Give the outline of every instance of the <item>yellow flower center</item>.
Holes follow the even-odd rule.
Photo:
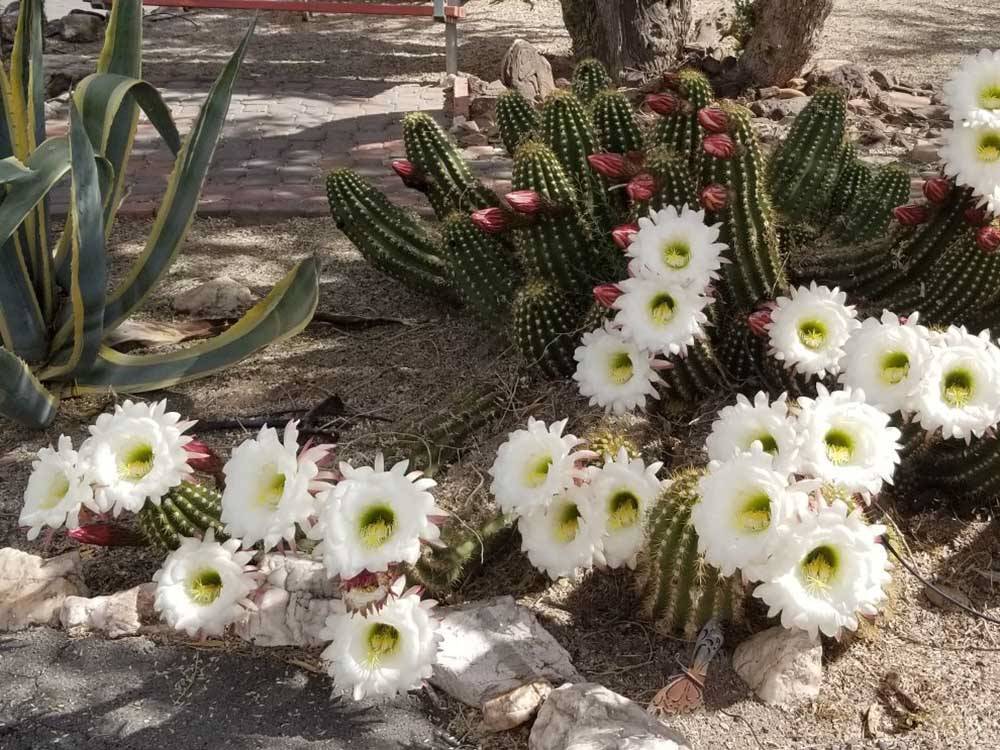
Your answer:
[[[969,404],[975,394],[974,379],[970,371],[963,369],[954,369],[945,374],[942,385],[942,397],[946,404],[953,408],[964,408]]]
[[[40,504],[41,508],[47,510],[57,507],[69,491],[70,483],[64,472],[59,472],[51,478],[48,490]]]
[[[839,556],[836,549],[828,545],[822,545],[810,551],[805,557],[800,565],[800,570],[805,587],[810,593],[817,593],[827,591],[834,581],[838,572]]]
[[[882,358],[880,364],[880,377],[883,382],[889,385],[896,385],[905,380],[909,374],[910,362],[908,355],[904,352],[897,351],[885,354]]]
[[[664,292],[655,295],[649,304],[649,311],[651,319],[655,324],[664,325],[670,322],[674,317],[677,304],[673,297],[669,294]]]
[[[632,377],[634,373],[634,367],[631,358],[627,352],[619,352],[612,355],[609,365],[611,381],[618,385],[622,385],[628,382]]]
[[[670,240],[664,243],[662,250],[662,257],[665,264],[668,268],[679,270],[686,268],[690,264],[691,256],[691,249],[687,242],[683,240]]]
[[[367,638],[367,659],[370,666],[375,667],[384,659],[393,655],[399,648],[401,641],[400,632],[394,627],[385,623],[376,623],[369,628]]]
[[[628,489],[618,490],[610,499],[608,511],[608,528],[615,531],[633,527],[637,522],[639,518],[640,503],[638,497]]]
[[[771,455],[778,455],[778,445],[775,438],[770,433],[761,433],[752,436],[746,441],[745,450],[749,450],[754,442],[760,442],[765,452]]]
[[[525,474],[524,483],[527,487],[533,489],[539,487],[546,481],[549,469],[553,462],[552,455],[545,454],[534,459],[528,462]]]
[[[210,605],[221,595],[223,588],[223,582],[220,574],[215,569],[207,568],[194,574],[188,581],[187,589],[189,598],[195,603],[202,606]]]
[[[154,462],[154,452],[152,446],[146,443],[141,443],[133,446],[119,456],[118,465],[119,477],[124,480],[132,482],[137,482],[145,477],[152,470]]]
[[[801,321],[798,327],[798,337],[800,341],[806,348],[814,351],[822,349],[826,342],[827,338],[827,327],[822,321],[815,319]]]
[[[555,536],[557,540],[563,543],[568,543],[573,541],[578,536],[581,514],[578,507],[575,503],[567,503],[558,511],[558,515],[555,528]]]
[[[979,159],[984,162],[993,163],[1000,161],[1000,130],[989,130],[980,136],[977,148],[977,154]]]
[[[768,529],[771,522],[771,500],[765,492],[757,492],[749,496],[737,513],[737,525],[740,530],[747,533],[756,534]]]
[[[372,505],[362,513],[359,524],[359,534],[362,544],[369,549],[376,549],[385,544],[393,535],[396,521],[394,511],[386,504]]]
[[[275,464],[266,465],[261,473],[261,478],[256,502],[259,507],[265,507],[271,510],[276,510],[284,493],[286,481],[286,475],[277,471]]]
[[[984,109],[1000,109],[1000,82],[994,82],[983,87],[980,91],[978,98],[979,105]]]
[[[824,438],[826,450],[826,455],[831,462],[837,466],[847,464],[853,458],[854,448],[854,440],[850,434],[843,429],[833,428],[827,432]]]

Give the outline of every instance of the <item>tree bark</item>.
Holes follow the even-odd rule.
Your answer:
[[[765,86],[783,86],[792,78],[798,76],[818,48],[823,26],[833,7],[833,0],[756,0],[754,7],[754,23],[753,30],[741,56],[738,68],[739,77],[744,85]]]
[[[614,78],[627,68],[645,71],[653,71],[669,67],[682,50],[691,21],[690,0],[561,0],[565,24],[573,42],[574,55],[578,58],[593,57],[603,62]]]

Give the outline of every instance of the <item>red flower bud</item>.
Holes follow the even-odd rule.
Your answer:
[[[915,226],[926,222],[930,216],[926,206],[918,204],[907,204],[909,205],[899,206],[893,209],[893,215],[899,223],[905,226]]]
[[[976,243],[984,253],[991,255],[1000,250],[1000,227],[993,225],[982,226],[977,232],[976,237]]]
[[[950,180],[942,177],[935,177],[926,181],[923,186],[923,194],[931,203],[940,204],[947,200],[952,190],[952,184]]]
[[[531,190],[519,190],[507,194],[504,199],[513,211],[527,215],[533,215],[542,210],[544,203],[543,197],[535,191]]]
[[[628,165],[625,157],[620,154],[608,152],[591,154],[587,157],[590,165],[593,169],[603,176],[612,179],[627,179],[629,175]]]
[[[721,159],[731,159],[735,152],[735,144],[732,138],[728,134],[722,133],[715,133],[704,138],[702,145],[704,151],[714,157]]]
[[[640,228],[637,223],[620,225],[612,230],[612,238],[616,246],[622,250],[626,250],[634,240]]]
[[[700,124],[704,129],[712,133],[724,133],[727,131],[729,122],[728,114],[720,107],[716,106],[708,106],[699,110],[697,117]]]
[[[133,529],[124,526],[113,524],[94,524],[72,529],[67,532],[67,536],[82,544],[107,547],[124,546],[148,546],[145,538]]]
[[[222,471],[223,462],[220,457],[216,454],[214,450],[205,443],[199,440],[193,440],[184,446],[185,450],[188,454],[187,459],[187,463],[193,470],[207,474],[215,475]]]
[[[646,106],[655,113],[664,116],[672,114],[678,110],[681,106],[681,100],[675,94],[669,93],[661,93],[659,94],[651,94],[646,97],[645,102]]]
[[[479,210],[472,213],[471,218],[474,225],[482,231],[488,233],[500,233],[506,230],[509,226],[509,220],[503,209],[492,207]]]
[[[640,173],[631,179],[626,188],[627,193],[633,202],[649,201],[656,192],[657,186],[655,178],[650,173]]]
[[[615,283],[607,283],[594,287],[593,294],[595,301],[600,305],[606,308],[611,308],[614,302],[622,293],[621,289]]]
[[[722,210],[727,206],[729,199],[728,189],[724,185],[713,183],[703,188],[699,196],[700,203],[706,211],[714,212],[718,212]]]
[[[747,320],[748,326],[752,333],[761,338],[767,337],[772,321],[771,314],[774,307],[774,303],[770,302],[762,305],[755,311],[749,315]]]
[[[398,159],[391,162],[391,166],[398,176],[404,180],[404,181],[413,177],[418,174],[418,169],[411,161],[404,159]]]
[[[966,222],[971,225],[979,227],[984,225],[988,222],[989,218],[985,207],[979,206],[971,206],[966,209],[963,216]]]

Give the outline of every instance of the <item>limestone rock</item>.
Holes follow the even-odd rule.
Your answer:
[[[516,39],[508,50],[502,62],[501,71],[501,80],[507,87],[516,89],[529,100],[540,100],[556,88],[550,63],[534,46],[522,39]]]
[[[173,307],[175,311],[199,318],[211,320],[236,318],[254,302],[255,297],[248,287],[228,277],[218,277],[182,293],[173,300]]]
[[[137,634],[144,624],[155,621],[156,617],[153,607],[156,587],[156,583],[145,583],[128,590],[109,595],[90,598],[69,595],[64,601],[60,613],[60,622],[66,630],[99,631],[113,639],[118,637]]]
[[[45,90],[47,99],[53,99],[67,92],[78,82],[87,76],[95,72],[95,65],[92,56],[69,54],[43,54],[43,61],[45,72]]]
[[[760,116],[779,121],[790,115],[798,115],[812,99],[806,96],[790,98],[783,98],[779,97],[757,100],[750,104],[751,111]]]
[[[814,93],[816,89],[826,86],[834,86],[842,89],[849,99],[859,97],[874,99],[880,94],[879,86],[863,68],[857,65],[846,61],[825,60],[818,62],[805,76],[807,83],[807,93]]]
[[[517,688],[505,694],[486,700],[482,706],[483,719],[482,728],[488,732],[496,732],[505,731],[521,725],[530,720],[552,691],[552,685],[543,679]]]
[[[79,43],[90,43],[100,41],[104,35],[105,21],[101,16],[91,13],[81,12],[83,13],[73,12],[61,19],[61,27],[59,37],[68,42]]]
[[[939,157],[939,152],[943,144],[942,139],[938,138],[930,139],[920,138],[914,145],[909,154],[909,159],[917,163],[930,164],[938,161]]]
[[[22,629],[31,625],[58,625],[60,611],[66,598],[72,596],[86,596],[88,592],[82,578],[81,561],[78,552],[71,552],[47,559],[11,548],[2,548],[0,552],[0,631],[10,631]]]
[[[478,708],[487,700],[538,680],[547,680],[554,683],[575,682],[581,679],[564,648],[541,626],[532,612],[516,603],[512,597],[506,596],[453,607],[443,607],[436,612],[442,618],[439,631],[442,637],[438,657],[431,683],[466,704]]]
[[[669,728],[630,700],[596,683],[582,683],[573,685],[565,685],[552,692],[540,710],[529,738],[529,750],[683,750],[691,747],[683,735]]]
[[[822,663],[822,646],[818,640],[813,640],[805,630],[790,630],[777,625],[757,634],[740,644],[733,654],[733,668],[763,702],[776,705],[791,706],[813,700],[818,696],[823,678]]]

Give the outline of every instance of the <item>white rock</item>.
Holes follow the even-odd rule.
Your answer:
[[[540,680],[522,686],[502,695],[489,699],[483,703],[481,708],[483,715],[482,729],[488,732],[496,732],[505,731],[521,725],[530,720],[552,691],[552,686],[548,681]]]
[[[88,592],[82,578],[81,561],[78,552],[71,552],[47,559],[12,548],[2,548],[0,552],[0,631],[20,630],[31,625],[58,625],[60,611],[65,599],[70,596],[86,596]]]
[[[270,553],[263,556],[259,568],[270,584],[290,592],[305,592],[315,597],[338,598],[339,587],[336,581],[330,577],[322,562],[303,555],[287,555]]]
[[[541,52],[524,39],[516,39],[503,58],[501,70],[501,82],[508,87],[516,89],[529,100],[540,100],[555,89],[551,65]]]
[[[153,606],[155,596],[156,584],[151,582],[142,584],[131,589],[110,595],[90,598],[75,596],[65,597],[60,612],[60,623],[68,630],[99,631],[113,639],[120,637],[139,633],[144,623],[154,621],[156,617]]]
[[[174,310],[194,317],[206,319],[226,319],[238,317],[254,302],[255,298],[249,288],[228,277],[219,277],[179,294],[173,301]]]
[[[442,619],[439,631],[442,637],[438,657],[431,683],[466,704],[478,708],[487,700],[532,682],[543,680],[558,684],[581,680],[568,653],[540,624],[532,612],[517,604],[511,596],[504,597],[453,607],[442,607],[436,611]]]
[[[691,746],[684,737],[647,713],[642,706],[596,683],[581,683],[573,685],[565,685],[552,692],[541,708],[529,738],[529,750],[681,750]]]
[[[734,670],[754,691],[759,698],[766,703],[785,706],[791,706],[813,700],[818,696],[823,678],[822,663],[822,647],[818,640],[814,641],[807,632],[799,629],[791,630],[777,626],[761,632],[740,644],[734,652],[733,661]]]

